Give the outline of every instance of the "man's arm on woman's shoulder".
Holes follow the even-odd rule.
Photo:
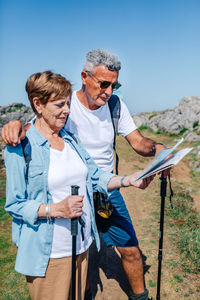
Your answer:
[[[21,122],[17,120],[13,120],[15,121],[10,121],[6,124],[4,126],[1,130],[1,136],[3,140],[6,145],[14,146],[15,147],[16,145],[21,143],[21,138],[22,140],[25,136],[26,132],[30,126],[30,124],[28,124],[24,127],[23,127]]]

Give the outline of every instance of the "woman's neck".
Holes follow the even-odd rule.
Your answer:
[[[64,148],[64,143],[63,139],[59,136],[59,132],[61,128],[52,128],[47,124],[43,118],[37,117],[35,122],[34,125],[39,132],[49,141],[51,147],[58,150],[62,151]]]

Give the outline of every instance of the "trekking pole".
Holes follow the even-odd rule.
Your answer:
[[[71,219],[71,226],[72,244],[72,300],[75,300],[76,298],[76,237],[78,234],[78,218],[76,217]],[[71,195],[78,195],[78,192],[79,186],[74,185],[72,186],[71,187]]]
[[[164,176],[164,172],[162,172],[162,174],[160,178],[161,180],[160,194],[161,198],[161,202],[160,217],[160,227],[159,242],[158,261],[158,267],[157,286],[157,291],[156,300],[160,300],[160,294],[161,276],[162,259],[163,243],[164,224],[164,218],[165,200],[166,194],[167,182],[166,178]]]

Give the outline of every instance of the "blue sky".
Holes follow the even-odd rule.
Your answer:
[[[122,84],[121,92],[126,103],[132,113],[137,112],[159,110],[172,108],[185,96],[200,96],[200,0],[194,0],[126,0],[77,1],[17,0],[0,0],[0,87],[0,105],[5,105],[17,102],[29,103],[24,88],[26,80],[32,73],[49,69],[65,76],[74,83],[74,89],[79,89],[81,85],[80,74],[86,54],[90,49],[101,48],[106,49],[116,54],[122,63],[119,80]]]

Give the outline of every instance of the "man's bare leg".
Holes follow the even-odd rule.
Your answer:
[[[117,247],[118,250],[121,255],[122,264],[128,280],[132,289],[132,292],[137,295],[139,295],[145,292],[144,282],[144,278],[143,265],[142,258],[138,247]],[[148,299],[148,295],[147,298],[145,299]]]
[[[129,299],[137,299],[137,295],[139,299],[148,299],[148,291],[145,289],[144,284],[144,279],[143,264],[142,259],[139,248],[137,247],[117,247],[117,249],[121,255],[122,264],[128,280],[130,284],[133,294]],[[87,292],[90,291],[88,278],[87,277],[86,291],[86,295],[85,300],[92,299],[92,297],[90,293],[88,294],[91,296],[87,297]]]

